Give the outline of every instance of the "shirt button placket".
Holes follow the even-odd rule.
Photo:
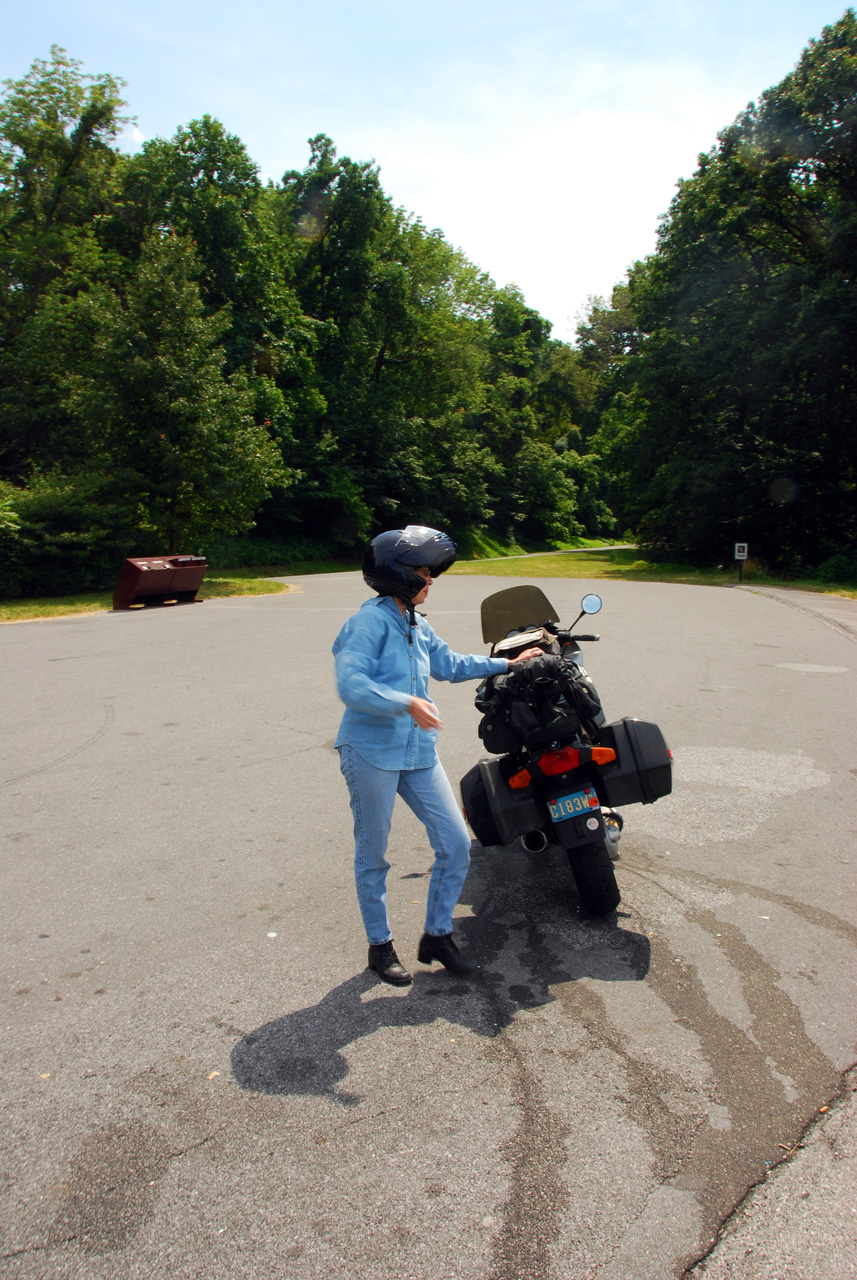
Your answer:
[[[417,763],[419,736],[419,729],[415,721],[412,724],[412,729],[408,746],[409,765],[413,768]],[[412,691],[413,695],[416,696],[416,670],[415,655],[412,645],[409,649],[409,658],[411,671]]]

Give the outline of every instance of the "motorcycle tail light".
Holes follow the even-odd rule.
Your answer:
[[[562,749],[545,753],[538,758],[536,772],[537,776],[550,776],[565,772],[578,767],[580,763],[580,751],[576,748],[569,747]],[[511,789],[522,789],[528,786],[532,780],[532,775],[528,769],[524,768],[509,778],[508,784]]]
[[[579,767],[581,760],[581,753],[578,748],[568,747],[546,753],[539,758],[539,765],[543,773],[550,776],[564,772]]]
[[[594,763],[598,765],[607,765],[616,759],[615,749],[604,747],[582,748],[568,747],[542,754],[536,763],[536,776],[554,776],[578,768],[582,764]],[[509,778],[508,785],[511,789],[523,789],[530,785],[533,777],[529,769],[523,768]]]
[[[589,763],[600,765],[608,764],[616,759],[615,749],[605,747],[579,748],[569,747],[543,754],[538,761],[542,773],[549,776],[563,773]]]

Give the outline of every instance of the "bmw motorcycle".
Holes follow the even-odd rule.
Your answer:
[[[579,614],[569,628],[562,628],[554,608],[538,586],[518,586],[493,594],[483,601],[481,611],[483,640],[491,645],[491,655],[513,659],[527,648],[539,647],[543,654],[512,666],[508,673],[490,677],[477,689],[476,706],[482,714],[478,732],[491,758],[481,759],[460,781],[465,817],[482,846],[505,846],[520,838],[526,850],[537,854],[554,845],[565,849],[583,910],[598,917],[613,911],[621,901],[614,868],[623,822],[619,809],[629,804],[649,804],[672,792],[672,756],[657,724],[630,718],[607,723],[597,691],[583,665],[581,644],[598,642],[598,634],[573,634],[580,618],[600,612],[602,601],[595,593],[584,596]]]

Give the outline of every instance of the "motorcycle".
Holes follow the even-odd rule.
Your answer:
[[[615,910],[621,899],[614,869],[623,822],[619,808],[635,803],[650,804],[672,792],[672,756],[657,724],[630,718],[607,723],[598,693],[583,665],[581,644],[598,642],[598,634],[573,634],[579,619],[599,612],[603,601],[595,594],[584,595],[580,612],[569,628],[561,628],[558,615],[539,587],[518,586],[495,593],[483,601],[481,611],[483,640],[491,646],[491,655],[513,659],[528,648],[539,647],[543,654],[512,666],[506,674],[490,677],[477,689],[476,706],[482,713],[478,734],[493,758],[481,759],[460,782],[465,817],[482,846],[505,846],[520,838],[526,850],[535,854],[557,845],[566,852],[583,909],[599,917]]]

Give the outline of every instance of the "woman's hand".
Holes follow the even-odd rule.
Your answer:
[[[524,661],[536,657],[544,656],[544,651],[538,647],[531,647],[520,654],[515,658],[507,660],[510,666],[514,663]]]
[[[413,696],[410,700],[409,710],[410,714],[420,728],[427,729],[439,729],[443,727],[435,706],[429,701]]]

